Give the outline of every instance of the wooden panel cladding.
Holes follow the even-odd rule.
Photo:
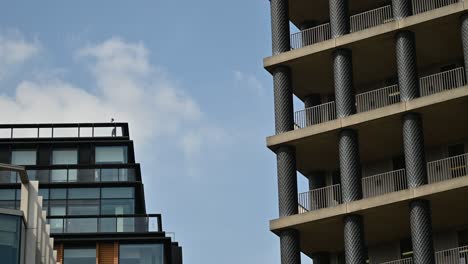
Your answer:
[[[118,252],[119,246],[117,242],[113,242],[115,243],[99,243],[97,246],[98,253],[97,256],[97,264],[118,264]]]
[[[54,246],[54,250],[58,251],[57,252],[57,262],[61,264],[63,263],[63,244],[55,244]]]

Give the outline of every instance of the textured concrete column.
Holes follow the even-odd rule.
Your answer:
[[[330,23],[331,29],[331,33],[332,39],[349,33],[350,31],[350,18],[348,12],[348,0],[329,0]]]
[[[292,93],[291,76],[290,71],[288,67],[281,66],[273,70],[274,88],[274,96],[275,118],[275,122],[276,134],[283,133],[294,129],[293,95]]]
[[[279,213],[280,217],[298,214],[297,178],[296,169],[295,148],[288,146],[282,146],[276,150],[277,160],[278,191],[279,209]],[[282,264],[300,264],[300,256],[299,233],[295,230],[285,230],[280,233],[281,261]]]
[[[421,116],[416,113],[408,113],[403,116],[403,136],[404,152],[406,169],[408,188],[414,188],[428,183],[427,174],[426,161],[425,156],[424,141],[423,126]]]
[[[466,13],[461,16],[461,32],[463,51],[464,58],[465,74],[466,80],[468,80],[468,13]]]
[[[285,231],[281,231],[280,235],[281,253],[281,264],[301,264],[300,255],[299,234],[297,230],[283,230]]]
[[[363,220],[362,216],[358,215],[347,215],[344,219],[344,238],[345,256],[345,260],[346,264],[364,264],[366,260],[366,253],[364,235],[364,231]]]
[[[410,221],[412,241],[413,253],[413,259],[415,264],[435,264],[435,255],[433,244],[431,215],[430,202],[426,200],[415,200],[410,203]]]
[[[351,202],[362,198],[361,171],[359,151],[359,145],[357,133],[353,130],[348,129],[340,131],[339,136],[339,153],[340,165],[341,187],[343,202]]]
[[[419,85],[418,73],[417,68],[416,47],[414,33],[409,31],[401,31],[396,34],[396,56],[398,76],[398,82],[402,101],[407,101],[411,100],[420,96]]]
[[[354,85],[353,80],[352,51],[345,49],[340,49],[333,52],[334,83],[335,89],[335,97],[336,109],[338,118],[342,118],[356,113],[355,96]]]
[[[411,1],[407,0],[392,0],[392,6],[393,14],[394,18],[398,20],[412,15],[412,10]]]
[[[290,41],[289,18],[289,7],[288,0],[270,0],[271,14],[272,41],[272,48],[273,56],[290,50]]]

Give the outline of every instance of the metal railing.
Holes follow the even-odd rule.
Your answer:
[[[393,171],[372,176],[363,178],[362,180],[363,192],[363,197],[366,198],[385,194],[402,190],[407,189],[407,184],[406,173],[405,169],[401,169]]]
[[[295,123],[298,128],[302,128],[316,124],[318,124],[337,119],[336,113],[335,102],[334,102],[330,102],[295,112],[294,117]]]
[[[106,182],[132,182],[137,181],[137,168],[126,165],[115,165],[95,165],[91,166],[71,165],[57,165],[56,168],[40,168],[40,166],[28,166],[27,171],[31,180],[36,180],[42,183],[83,183]],[[18,173],[10,171],[0,171],[0,184],[7,184],[18,183],[21,181]]]
[[[394,20],[391,5],[386,6],[375,9],[358,14],[354,15],[350,17],[350,32],[354,32],[362,30],[373,27],[390,22]]]
[[[334,185],[312,190],[307,192],[301,193],[298,196],[298,200],[299,206],[303,208],[303,212],[311,211],[326,208],[333,207],[342,204],[341,186],[338,184]]]
[[[435,253],[436,263],[441,264],[454,264],[467,263],[468,261],[468,246],[464,246],[462,247],[456,248],[440,251],[439,251]]]
[[[375,90],[370,91],[356,95],[356,102],[357,112],[364,112],[383,107],[400,102],[400,93],[398,85],[393,85],[386,87]]]
[[[463,154],[461,155],[447,158],[430,162],[427,163],[428,179],[429,183],[438,182],[460,177],[466,176],[467,174],[468,154]]]
[[[108,137],[128,137],[128,123],[62,123],[60,124],[4,124],[0,125],[0,139],[29,138],[85,138]]]
[[[420,80],[420,88],[421,96],[425,96],[441,92],[445,90],[448,90],[460,87],[466,84],[464,69],[464,67],[460,67],[455,69],[423,77]]]
[[[161,214],[150,214],[148,215],[110,215],[74,216],[49,216],[48,219],[52,233],[132,233],[162,232]]]
[[[461,0],[413,0],[412,3],[413,15],[425,12],[456,3],[463,1]]]
[[[324,41],[331,39],[331,30],[330,23],[326,23],[321,25],[295,33],[291,35],[291,48],[296,49],[315,44]]]
[[[411,258],[404,258],[406,259],[402,259],[388,262],[380,263],[381,264],[413,264],[413,259]]]

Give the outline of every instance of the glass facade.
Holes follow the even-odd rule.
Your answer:
[[[78,164],[78,150],[63,149],[65,150],[54,150],[52,153],[52,165],[73,165]],[[51,182],[57,182],[76,181],[77,175],[77,170],[68,170],[65,169],[61,170],[51,170]]]
[[[0,251],[1,263],[8,264],[20,264],[21,245],[22,223],[22,218],[19,216],[8,215],[0,214]]]
[[[164,264],[164,248],[162,244],[121,244],[119,252],[119,264]]]
[[[88,247],[90,248],[64,248],[63,264],[96,264],[96,248]]]
[[[127,147],[125,146],[107,146],[103,147],[96,147],[95,150],[95,163],[98,164],[102,164],[123,163],[127,163]]]

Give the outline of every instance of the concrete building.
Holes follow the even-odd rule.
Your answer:
[[[444,263],[468,263],[468,168],[468,120],[465,116],[468,104],[467,68],[468,58],[468,2],[455,0],[270,0],[271,11],[273,55],[264,59],[264,67],[273,75],[276,134],[267,138],[267,146],[276,154],[279,198],[279,218],[270,221],[270,230],[280,237],[281,264],[299,264],[301,252],[312,258],[313,263],[414,263],[421,264]],[[309,180],[309,191],[297,194],[297,171]],[[304,109],[294,112],[293,99],[294,95],[304,103]],[[300,29],[291,35],[290,24]]]
[[[163,230],[161,214],[147,214],[146,209],[143,184],[141,178],[140,166],[135,160],[133,142],[130,137],[127,123],[74,123],[72,124],[34,124],[0,125],[0,163],[25,166],[30,179],[39,181],[39,193],[43,198],[43,205],[57,254],[57,262],[64,264],[182,264],[182,250],[176,241]],[[18,175],[7,172],[0,175],[0,208],[19,209],[19,198],[24,192],[20,190]]]
[[[21,188],[18,192],[20,196],[19,209],[10,209],[0,208],[0,255],[2,264],[57,264],[57,252],[53,249],[54,245],[54,239],[50,237],[50,226],[46,222],[46,211],[43,210],[42,203],[42,197],[38,196],[38,181],[30,181],[24,167],[14,166],[6,164],[0,164],[0,172],[12,175],[20,180]]]

